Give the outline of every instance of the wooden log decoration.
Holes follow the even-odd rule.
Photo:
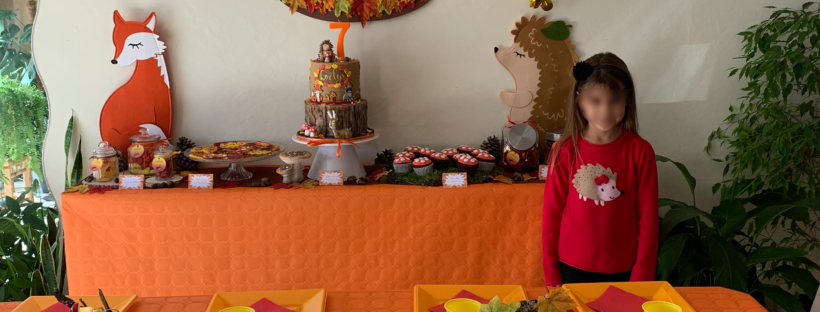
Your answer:
[[[308,102],[305,103],[305,122],[315,127],[318,134],[322,135],[326,138],[334,138],[332,129],[329,128],[328,113],[335,113],[336,119],[336,126],[338,130],[345,129],[351,129],[354,138],[367,133],[367,101],[362,101],[355,104],[335,104],[331,105],[325,104],[315,104]]]

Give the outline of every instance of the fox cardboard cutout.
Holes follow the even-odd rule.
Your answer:
[[[118,11],[114,11],[114,23],[113,38],[115,53],[111,63],[118,66],[128,66],[136,62],[136,67],[131,78],[109,97],[102,109],[100,117],[100,132],[103,140],[124,151],[130,144],[129,137],[138,134],[141,124],[153,124],[160,128],[166,136],[170,136],[172,121],[172,109],[168,74],[163,55],[165,45],[154,32],[157,20],[155,13],[151,13],[144,22],[125,21]]]

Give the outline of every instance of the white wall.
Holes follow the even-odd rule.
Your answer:
[[[687,164],[698,181],[698,195],[703,206],[716,204],[709,187],[720,180],[722,168],[702,151],[710,131],[728,114],[727,108],[740,94],[741,82],[727,78],[727,68],[742,65],[732,58],[739,54],[741,37],[734,35],[769,15],[765,5],[798,7],[804,0],[777,1],[723,0],[651,0],[605,1],[556,0],[556,9],[548,13],[528,8],[526,0],[432,0],[425,8],[400,18],[370,23],[364,30],[356,24],[347,35],[346,53],[363,61],[362,95],[370,101],[370,125],[382,134],[380,139],[359,151],[362,158],[371,163],[377,150],[415,144],[439,149],[464,144],[479,145],[486,136],[499,134],[507,110],[497,93],[515,87],[512,78],[494,58],[493,47],[512,45],[511,30],[522,15],[541,14],[573,24],[571,39],[581,60],[603,50],[614,52],[627,62],[636,80],[641,133],[654,147],[656,152]],[[290,141],[291,134],[303,123],[303,101],[308,95],[308,59],[315,56],[320,40],[336,38],[337,31],[328,30],[327,23],[290,13],[278,0],[219,1],[215,0],[72,0],[41,0],[34,36],[35,59],[47,89],[51,108],[51,125],[45,148],[45,169],[51,190],[62,190],[64,173],[63,134],[72,109],[76,111],[76,126],[83,139],[83,151],[87,156],[99,141],[98,116],[107,97],[130,76],[133,69],[111,66],[114,49],[111,39],[113,10],[118,9],[127,20],[144,20],[151,11],[158,13],[157,33],[166,44],[174,107],[173,137],[186,136],[201,144],[220,140],[255,139],[276,142],[290,149],[304,148]],[[685,182],[671,165],[660,165],[661,196],[688,200]]]

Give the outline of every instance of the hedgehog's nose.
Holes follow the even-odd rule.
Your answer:
[[[112,59],[111,62],[111,64],[115,64],[114,65],[118,64],[118,61],[116,59]]]
[[[624,195],[625,193],[625,191],[621,191],[620,194],[620,195]]]
[[[496,54],[499,50],[499,48],[497,47],[496,48],[495,46],[494,51]]]

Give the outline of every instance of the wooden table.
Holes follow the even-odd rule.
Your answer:
[[[398,291],[366,291],[328,292],[326,312],[411,312],[413,308],[413,290],[400,290]],[[760,304],[747,294],[719,287],[683,287],[676,289],[691,306],[698,312],[767,312]],[[204,312],[212,296],[181,296],[179,297],[139,297],[127,312]],[[0,312],[11,312],[20,302],[11,302],[9,303],[0,303]],[[527,289],[528,298],[535,298],[546,293],[546,289]]]

